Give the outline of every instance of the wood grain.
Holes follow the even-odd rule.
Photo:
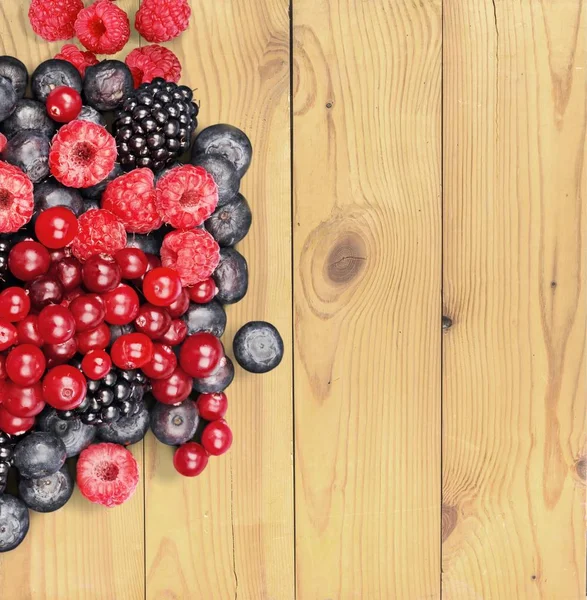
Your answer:
[[[227,308],[229,325],[223,340],[229,353],[236,329],[249,320],[262,319],[274,322],[284,337],[286,356],[278,369],[264,376],[251,375],[238,368],[235,381],[227,392],[229,403],[228,419],[235,436],[230,454],[212,460],[204,473],[195,480],[181,480],[172,467],[172,449],[156,443],[150,435],[147,441],[147,528],[147,598],[192,600],[196,598],[287,599],[294,598],[293,529],[293,460],[291,317],[292,294],[291,275],[291,220],[289,93],[289,24],[287,0],[260,0],[250,3],[233,0],[218,2],[202,0],[192,2],[193,15],[189,30],[169,45],[179,56],[184,68],[182,80],[195,89],[195,97],[201,101],[200,127],[226,121],[242,128],[251,138],[254,150],[253,164],[242,182],[242,191],[252,205],[253,230],[239,248],[250,264],[250,288],[244,302]]]
[[[441,251],[440,146],[441,2],[358,2],[351,0],[297,0],[294,4],[294,184],[296,503],[297,597],[301,599],[413,599],[440,595],[440,423]]]
[[[443,547],[443,597],[447,599],[524,598],[577,599],[585,595],[585,422],[586,408],[585,333],[586,320],[585,223],[586,57],[587,12],[582,0],[540,1],[496,0],[444,0],[444,303],[453,325],[444,338],[443,514],[448,515]]]

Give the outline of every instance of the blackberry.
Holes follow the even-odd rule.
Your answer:
[[[115,112],[113,131],[117,142],[120,164],[127,171],[139,167],[147,167],[156,172],[163,169],[190,148],[193,133],[197,126],[198,105],[192,101],[193,95],[190,89],[172,82],[167,82],[160,78],[156,78],[150,83],[145,83],[125,98],[121,108]]]
[[[7,434],[0,430],[0,496],[4,492],[6,487],[9,469],[13,465],[14,455],[14,450],[15,442],[9,434]]]

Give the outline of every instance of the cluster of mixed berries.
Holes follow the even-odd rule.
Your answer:
[[[211,456],[223,455],[232,445],[232,433],[226,421],[227,399],[225,391],[234,378],[234,366],[220,339],[226,327],[225,306],[242,300],[248,289],[248,265],[234,246],[248,234],[252,220],[250,207],[238,189],[252,159],[252,144],[242,131],[229,125],[212,125],[195,136],[199,108],[190,89],[177,83],[182,69],[176,57],[163,47],[151,46],[131,52],[125,61],[98,60],[94,53],[117,53],[129,38],[128,16],[111,0],[99,0],[85,9],[80,0],[32,0],[29,13],[34,30],[47,39],[69,39],[75,34],[88,51],[67,44],[56,58],[41,63],[30,77],[31,98],[24,98],[30,79],[25,67],[16,57],[0,56],[0,553],[19,546],[29,529],[29,508],[42,513],[60,509],[70,498],[75,484],[68,459],[76,460],[76,483],[86,499],[108,506],[118,506],[132,495],[140,478],[137,463],[126,447],[143,439],[149,429],[161,443],[176,447],[173,460],[177,472],[189,477],[201,474]],[[242,326],[232,343],[233,355],[245,371],[267,373],[280,363],[285,348],[276,328],[259,320]],[[190,12],[186,0],[143,0],[134,24],[149,42],[167,41],[186,28]],[[16,494],[5,493],[11,471],[19,475]]]

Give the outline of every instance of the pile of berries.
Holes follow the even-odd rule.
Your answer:
[[[0,57],[0,553],[20,545],[29,528],[29,509],[47,513],[61,508],[71,497],[75,481],[85,498],[105,506],[118,506],[132,495],[140,478],[137,463],[126,447],[142,440],[150,429],[161,443],[174,447],[173,463],[180,474],[191,477],[201,474],[211,456],[220,456],[230,448],[233,435],[225,419],[228,401],[225,393],[236,371],[220,340],[226,328],[226,306],[242,300],[248,289],[248,262],[234,247],[248,234],[252,220],[249,204],[238,190],[252,159],[251,141],[241,130],[226,124],[213,125],[196,134],[198,110],[189,88],[178,84],[181,67],[175,56],[157,45],[132,51],[125,62],[97,59],[95,54],[120,51],[129,36],[128,18],[113,1],[99,0],[85,9],[81,0],[32,0],[29,13],[34,30],[47,39],[68,39],[75,34],[88,51],[66,44],[59,55],[38,65],[30,79],[31,98],[24,98],[30,77],[23,63],[13,57]],[[278,366],[285,350],[279,332],[269,323],[256,321],[245,324],[233,339],[232,355],[247,372],[264,373]],[[142,0],[135,27],[148,41],[159,42],[172,38],[188,26],[189,6],[185,0]]]

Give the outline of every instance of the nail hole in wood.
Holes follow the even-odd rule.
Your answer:
[[[583,457],[576,462],[575,466],[575,470],[580,479],[584,481],[587,479],[587,458]]]
[[[330,109],[330,107],[331,109],[333,105],[332,102],[328,102],[327,104],[326,102],[326,108]]]
[[[557,282],[555,281],[551,281],[551,285],[550,283],[551,288],[553,288],[553,289],[557,287]]]
[[[453,322],[451,318],[447,316],[443,316],[442,319],[442,328],[443,330],[447,330],[451,328],[453,324]]]
[[[532,580],[536,580],[537,578],[537,576],[536,575],[532,575],[531,578]]]

